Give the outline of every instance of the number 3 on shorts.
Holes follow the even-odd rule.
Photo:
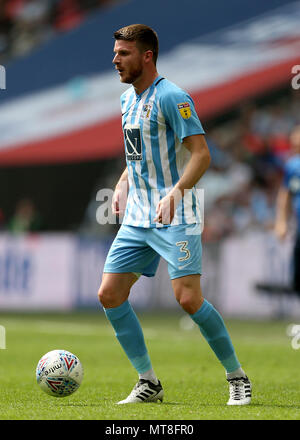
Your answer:
[[[191,255],[189,249],[187,249],[188,241],[179,241],[181,242],[176,242],[176,246],[180,246],[180,252],[186,253],[185,254],[185,255],[177,259],[180,261],[185,261],[189,259]]]

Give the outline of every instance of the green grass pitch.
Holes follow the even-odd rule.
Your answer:
[[[138,313],[155,371],[163,384],[165,392],[164,402],[117,406],[116,402],[129,394],[137,379],[136,373],[121,349],[103,313],[96,313],[49,314],[10,314],[0,313],[0,324],[6,328],[6,349],[0,350],[0,420],[198,420],[300,420],[300,394],[299,381],[300,350],[292,349],[291,338],[286,335],[287,321],[258,322],[226,320],[226,324],[243,367],[253,382],[253,400],[250,406],[229,408],[226,404],[228,397],[228,387],[223,369],[196,327],[184,331],[179,324],[182,315],[148,315]],[[48,351],[61,348],[71,351],[79,357],[84,367],[84,379],[78,391],[66,398],[56,398],[46,395],[36,384],[35,369],[40,357]]]

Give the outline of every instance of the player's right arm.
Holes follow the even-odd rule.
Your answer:
[[[282,185],[278,193],[276,204],[276,213],[275,224],[274,229],[275,233],[279,239],[284,239],[287,233],[288,227],[288,217],[290,208],[291,196],[289,190]]]
[[[120,215],[124,214],[126,208],[128,189],[128,168],[126,167],[119,180],[115,188],[112,200],[112,212],[115,214]]]

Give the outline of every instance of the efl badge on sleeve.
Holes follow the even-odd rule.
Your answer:
[[[191,115],[191,108],[189,103],[188,102],[184,102],[184,103],[177,104],[177,106],[181,115],[184,119],[189,119]]]

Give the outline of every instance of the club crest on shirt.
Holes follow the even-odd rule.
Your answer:
[[[187,102],[183,102],[185,103],[181,103],[177,104],[177,106],[182,117],[182,118],[187,119],[189,119],[191,115],[191,108],[189,103]]]
[[[151,112],[152,108],[152,104],[144,104],[142,110],[141,117],[144,119],[149,119],[150,117]]]

